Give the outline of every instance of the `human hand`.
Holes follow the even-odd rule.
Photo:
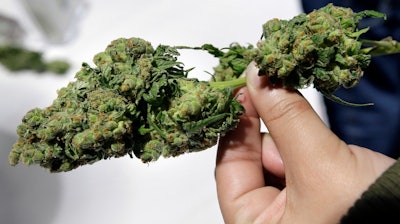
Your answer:
[[[298,92],[269,86],[267,76],[257,76],[258,71],[253,63],[246,69],[247,86],[239,90],[238,99],[247,110],[241,118],[238,128],[220,139],[217,158],[217,165],[215,170],[218,197],[222,214],[226,223],[297,223],[338,223],[341,218],[368,187],[387,169],[393,164],[395,160],[365,148],[347,144],[339,139],[324,123],[306,100]],[[260,132],[260,117],[265,124],[270,134]]]

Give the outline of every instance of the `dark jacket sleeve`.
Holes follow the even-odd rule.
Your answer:
[[[400,159],[381,175],[362,195],[349,210],[347,214],[342,218],[341,222],[342,224],[353,223],[400,223]]]

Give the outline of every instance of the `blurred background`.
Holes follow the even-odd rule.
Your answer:
[[[168,159],[161,159],[155,163],[143,164],[139,159],[126,157],[102,161],[65,173],[52,174],[47,170],[35,166],[27,167],[21,165],[14,167],[8,165],[8,154],[17,137],[15,131],[25,113],[32,108],[49,106],[57,95],[56,91],[72,81],[82,62],[92,63],[92,57],[103,49],[113,40],[120,37],[140,37],[150,41],[155,46],[159,44],[197,46],[206,43],[211,43],[218,47],[224,47],[233,42],[255,44],[260,37],[262,24],[271,18],[289,19],[301,12],[299,2],[295,0],[265,1],[249,0],[210,0],[196,1],[178,0],[114,1],[98,0],[0,0],[0,44],[14,44],[42,52],[45,59],[66,59],[72,67],[64,74],[59,75],[48,72],[38,73],[31,71],[12,72],[0,65],[0,224],[49,224],[94,223],[98,224],[157,223],[171,224],[184,223],[198,224],[211,223],[223,223],[218,204],[214,179],[215,156],[216,148]],[[183,51],[179,60],[184,62],[186,67],[197,67],[191,74],[200,79],[209,80],[209,76],[205,71],[211,71],[218,61],[205,53]],[[320,96],[311,88],[302,91],[324,120],[325,115]]]

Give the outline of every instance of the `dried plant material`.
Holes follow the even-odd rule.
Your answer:
[[[354,12],[348,8],[336,7],[330,4],[309,14],[301,14],[290,20],[273,19],[263,25],[263,37],[255,47],[251,45],[245,46],[233,43],[227,48],[219,49],[210,44],[205,44],[200,47],[175,47],[160,45],[154,49],[150,43],[140,38],[120,39],[115,40],[103,51],[94,56],[95,68],[84,62],[81,69],[76,73],[75,80],[58,91],[58,96],[49,107],[42,109],[37,108],[30,111],[25,115],[17,129],[19,138],[9,155],[10,164],[15,165],[21,162],[27,165],[38,164],[54,172],[69,171],[85,164],[90,164],[103,159],[128,155],[138,157],[144,162],[156,161],[160,156],[169,157],[203,150],[216,145],[219,137],[235,128],[244,109],[232,94],[235,88],[245,85],[247,79],[239,77],[251,61],[255,61],[260,70],[259,75],[268,75],[271,83],[277,86],[294,89],[304,88],[312,85],[327,97],[344,104],[353,105],[334,96],[334,92],[340,87],[349,88],[357,85],[372,56],[384,54],[398,53],[400,48],[396,41],[389,39],[378,41],[367,41],[359,38],[369,28],[358,30],[358,21],[367,16],[383,18],[383,14],[373,11]],[[219,65],[214,68],[214,74],[209,82],[188,78],[189,69],[185,70],[182,62],[177,61],[180,49],[195,49],[204,50],[219,59]]]

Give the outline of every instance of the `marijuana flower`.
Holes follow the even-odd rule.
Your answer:
[[[236,127],[244,110],[232,94],[235,88],[245,85],[246,79],[240,76],[251,61],[255,61],[260,70],[259,75],[268,75],[272,84],[286,88],[299,89],[312,85],[325,96],[341,103],[353,105],[334,96],[334,92],[340,87],[349,88],[357,84],[362,76],[363,69],[368,66],[372,56],[400,52],[399,44],[393,40],[367,41],[359,38],[368,28],[358,30],[358,22],[366,16],[384,18],[383,14],[373,11],[354,12],[347,8],[337,7],[330,4],[309,14],[301,14],[290,20],[273,19],[264,24],[262,38],[256,45],[242,46],[234,42],[227,48],[219,49],[210,44],[194,47],[160,45],[155,48],[148,42],[139,38],[120,38],[111,42],[107,48],[93,57],[95,68],[83,62],[81,70],[76,73],[74,81],[58,91],[58,96],[51,105],[44,109],[34,108],[25,115],[17,129],[18,138],[9,155],[9,161],[12,166],[21,163],[28,165],[37,164],[54,172],[69,171],[85,164],[90,164],[103,159],[128,155],[138,157],[144,162],[156,161],[160,156],[169,157],[204,150],[217,144],[218,138]],[[177,60],[181,49],[204,50],[219,59],[219,64],[214,69],[213,76],[209,82],[187,77],[191,69],[185,70],[183,63]]]
[[[220,64],[215,68],[214,81],[230,80],[241,75],[244,70],[251,61],[255,61],[260,70],[258,75],[268,75],[271,84],[296,89],[304,88],[312,85],[327,98],[346,105],[355,106],[361,106],[344,101],[332,94],[340,87],[349,88],[357,85],[363,74],[363,69],[369,65],[372,56],[396,53],[400,52],[400,45],[389,38],[381,41],[373,41],[360,39],[361,35],[369,30],[369,27],[359,30],[358,25],[359,21],[365,17],[385,18],[384,14],[370,10],[355,13],[350,8],[336,7],[332,3],[308,14],[303,13],[289,20],[272,19],[266,22],[263,26],[262,40],[258,41],[257,46],[242,46],[233,43],[225,54],[209,44],[204,45],[193,49],[205,50],[216,57],[220,58]],[[362,106],[371,104],[360,104]]]
[[[187,152],[199,151],[215,145],[219,136],[236,127],[238,117],[243,111],[242,106],[232,98],[232,88],[213,88],[206,82],[187,78],[188,71],[183,69],[182,63],[177,61],[178,53],[175,48],[161,45],[154,49],[149,42],[139,38],[121,38],[113,41],[105,50],[94,56],[95,68],[90,67],[87,63],[83,63],[81,70],[75,74],[76,80],[58,91],[58,96],[50,107],[43,109],[33,109],[25,115],[17,130],[19,137],[10,154],[9,160],[12,165],[22,162],[27,165],[36,164],[49,169],[53,172],[68,171],[82,165],[92,163],[102,159],[133,154],[145,162],[157,160],[161,155],[165,157],[174,156]]]
[[[40,73],[43,72],[51,72],[57,74],[63,74],[69,69],[70,65],[67,61],[63,60],[59,60],[47,61],[43,58],[42,53],[38,51],[29,50],[23,47],[10,45],[0,46],[0,63],[9,70],[14,72],[24,70],[29,70]]]

